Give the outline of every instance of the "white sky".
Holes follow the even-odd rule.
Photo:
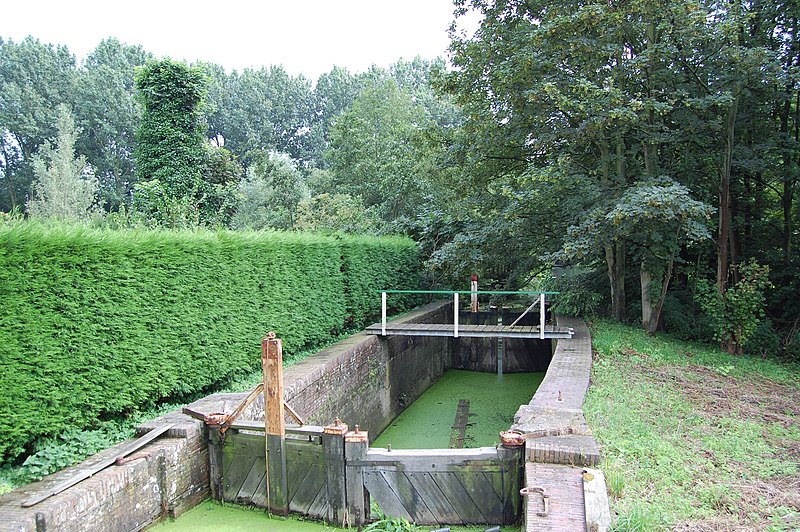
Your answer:
[[[114,37],[127,44],[139,45],[158,56],[191,62],[201,60],[222,65],[228,70],[282,64],[291,75],[303,74],[314,81],[337,64],[353,72],[363,72],[373,64],[385,67],[401,58],[409,60],[418,55],[426,59],[445,56],[449,42],[447,30],[453,18],[452,0],[243,0],[139,0],[122,2],[111,0],[12,0],[4,2],[0,15],[0,37],[18,42],[30,34],[45,43],[65,44],[80,62],[103,38]]]

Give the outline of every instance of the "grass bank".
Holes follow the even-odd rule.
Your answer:
[[[675,340],[667,335],[649,337],[638,329],[600,320],[592,324],[594,359],[591,384],[584,408],[590,426],[603,447],[604,465],[616,530],[799,530],[800,524],[800,367],[764,359],[732,357],[712,346]]]

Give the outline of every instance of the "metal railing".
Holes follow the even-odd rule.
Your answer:
[[[513,327],[531,310],[538,304],[540,308],[539,331],[540,339],[545,339],[545,325],[546,295],[555,295],[560,292],[536,291],[476,291],[472,290],[456,291],[432,290],[380,290],[382,307],[381,316],[381,335],[386,337],[387,313],[387,294],[434,294],[447,295],[452,294],[454,306],[454,314],[453,318],[454,324],[453,337],[459,338],[459,317],[460,313],[459,304],[459,294],[469,294],[474,298],[480,295],[521,295],[525,296],[536,295],[539,297],[508,327]]]

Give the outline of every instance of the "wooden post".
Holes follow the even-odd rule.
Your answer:
[[[326,521],[331,524],[344,527],[346,523],[347,508],[346,504],[345,465],[345,450],[344,437],[348,430],[348,425],[343,423],[337,418],[333,424],[323,428],[322,442],[325,464],[327,499]]]
[[[523,510],[520,490],[523,486],[525,446],[524,441],[521,445],[517,443],[503,444],[497,447],[498,458],[502,464],[503,484],[503,492],[502,496],[503,504],[504,524],[519,523]]]
[[[367,520],[370,507],[369,502],[369,493],[364,489],[363,470],[361,463],[366,457],[368,446],[368,433],[360,431],[357,424],[355,430],[347,433],[344,438],[345,447],[346,480],[347,526],[360,528]]]
[[[280,515],[288,515],[289,508],[286,461],[284,444],[285,440],[285,425],[284,416],[282,358],[282,345],[281,340],[275,337],[275,333],[271,332],[262,341],[262,363],[264,384],[265,426],[266,477],[267,505],[270,512]]]
[[[223,500],[222,471],[223,441],[219,431],[213,427],[205,427],[204,430],[208,431],[209,437],[209,476],[211,496],[214,499],[219,501]]]

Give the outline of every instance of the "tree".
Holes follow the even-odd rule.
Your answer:
[[[262,229],[267,228],[287,230],[294,228],[298,204],[309,196],[307,187],[296,164],[288,155],[275,152],[260,153],[248,170],[245,178],[240,182],[238,187],[239,201],[232,223],[233,227],[240,229]]]
[[[137,146],[134,152],[137,179],[141,183],[150,183],[149,188],[157,189],[168,198],[194,204],[202,219],[211,218],[216,214],[204,200],[205,195],[209,192],[203,177],[206,158],[204,139],[205,128],[200,111],[200,106],[206,90],[207,80],[202,69],[168,59],[148,63],[137,72],[136,81],[137,96],[142,106],[142,119],[136,135]]]
[[[596,208],[587,214],[579,225],[571,226],[568,230],[564,250],[568,259],[582,259],[593,254],[598,248],[598,242],[624,240],[640,266],[640,275],[642,327],[652,335],[658,328],[664,303],[672,276],[674,265],[684,245],[700,241],[710,236],[706,225],[713,211],[710,207],[692,198],[687,188],[667,178],[663,177],[652,182],[637,183],[626,190],[610,208]]]
[[[417,171],[429,156],[426,146],[422,142],[421,132],[427,128],[430,122],[424,108],[414,102],[408,94],[400,90],[392,80],[366,89],[356,98],[351,106],[336,119],[331,131],[330,147],[326,155],[333,178],[333,190],[325,192],[346,194],[363,198],[366,207],[376,207],[385,221],[390,222],[404,216],[413,216],[427,189],[426,177]]]
[[[19,43],[0,40],[0,208],[7,211],[24,205],[33,180],[32,158],[46,140],[54,137],[58,105],[63,103],[70,105],[74,90],[75,60],[66,47],[45,45],[30,36]]]
[[[48,140],[33,158],[32,164],[35,177],[34,194],[27,204],[28,213],[32,217],[51,219],[73,222],[85,220],[92,214],[95,206],[98,183],[92,171],[88,166],[83,156],[76,157],[74,148],[79,134],[70,111],[64,104],[58,107],[56,147],[52,146]]]
[[[83,131],[77,143],[95,169],[105,201],[110,209],[128,201],[135,179],[134,165],[135,135],[139,120],[139,110],[135,97],[134,83],[135,69],[147,63],[153,57],[139,46],[128,46],[113,38],[102,41],[84,61],[77,77],[75,116]]]
[[[288,154],[304,166],[308,166],[315,150],[311,135],[313,99],[310,81],[301,76],[291,77],[280,65],[256,70],[250,69],[225,75],[224,71],[215,65],[203,66],[211,75],[211,103],[209,111],[209,128],[208,135],[212,140],[221,139],[226,147],[248,166],[259,151],[272,150]]]
[[[360,198],[354,198],[345,194],[333,194],[323,193],[302,201],[297,205],[297,214],[295,226],[297,230],[304,231],[363,234],[377,233],[381,224],[379,219],[373,211],[365,208]]]

